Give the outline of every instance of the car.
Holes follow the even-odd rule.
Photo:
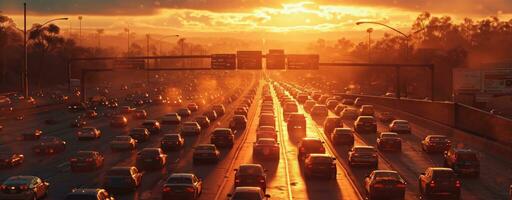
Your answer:
[[[214,144],[201,144],[197,146],[196,146],[193,151],[193,163],[196,164],[200,162],[201,161],[209,161],[218,162],[220,159],[220,153]]]
[[[248,187],[246,186],[255,187],[260,187],[263,191],[264,192],[266,191],[267,183],[266,173],[264,173],[268,170],[264,170],[263,166],[259,164],[241,164],[238,169],[234,169],[235,172],[234,185],[235,188],[240,187]]]
[[[227,147],[232,148],[234,144],[234,135],[231,129],[225,128],[216,128],[211,134],[210,140],[211,144],[213,144],[218,147]]]
[[[84,103],[75,103],[77,102],[68,104],[68,110],[71,112],[79,112],[84,111],[88,108],[87,107]]]
[[[191,112],[195,112],[199,110],[199,106],[195,103],[189,103],[187,106],[187,107]]]
[[[87,110],[85,114],[86,117],[90,119],[96,119],[98,117],[98,113],[94,110]]]
[[[24,158],[25,158],[23,154],[11,152],[9,151],[3,151],[1,152],[0,153],[0,168],[11,168],[20,165],[24,162]]]
[[[220,104],[217,104],[212,106],[212,110],[214,110],[219,117],[224,115],[225,113],[225,109],[224,105]]]
[[[286,121],[287,125],[287,131],[290,135],[292,139],[301,139],[306,136],[306,117],[301,113],[290,113]]]
[[[35,130],[31,132],[27,132],[21,134],[23,135],[21,136],[23,140],[39,140],[43,134],[42,130],[38,129]]]
[[[377,131],[377,125],[375,120],[374,117],[370,116],[359,116],[355,122],[354,123],[355,131],[359,133],[376,133]],[[394,131],[389,131],[392,132]]]
[[[74,189],[69,193],[66,196],[64,200],[115,200],[115,198],[108,193],[105,189],[97,188],[82,188],[78,189]]]
[[[84,119],[80,118],[73,120],[70,125],[73,128],[81,128],[87,125],[87,123]]]
[[[47,196],[50,184],[48,182],[44,181],[40,178],[35,176],[11,176],[3,182],[0,188],[1,192],[0,193],[0,199],[33,199],[35,200],[42,199]]]
[[[167,179],[164,183],[162,187],[162,200],[183,199],[198,199],[202,191],[203,184],[202,179],[193,174],[189,173],[172,173]]]
[[[295,113],[299,111],[298,108],[298,107],[297,103],[293,102],[288,102],[284,104],[283,109],[283,118],[287,119],[286,118],[292,113]]]
[[[244,107],[239,107],[235,109],[234,114],[237,115],[242,115],[246,117],[247,117],[248,113],[248,110]]]
[[[359,116],[374,116],[375,114],[375,110],[373,106],[374,105],[362,105],[360,109],[359,110]]]
[[[229,128],[235,133],[240,133],[244,131],[247,125],[247,118],[243,115],[234,115],[231,120],[229,124]]]
[[[187,118],[191,116],[192,112],[187,108],[181,108],[177,110],[177,114],[182,118]]]
[[[181,124],[181,116],[178,115],[178,113],[169,113],[162,117],[161,124],[166,125],[177,125]]]
[[[199,124],[202,129],[207,129],[210,125],[210,119],[209,121],[208,117],[204,116],[199,116],[195,118],[195,122],[197,122]]]
[[[354,102],[353,105],[357,107],[362,107],[360,106],[365,105],[365,103],[363,99],[359,97],[357,97]]]
[[[183,135],[196,135],[196,136],[200,134],[202,130],[201,127],[198,122],[186,122],[182,124],[181,133]]]
[[[51,154],[63,152],[66,148],[66,142],[59,138],[54,136],[43,136],[32,148],[33,152],[37,154]]]
[[[478,156],[476,152],[470,149],[460,148],[451,148],[444,153],[444,166],[453,169],[456,174],[465,175],[470,175],[476,177],[480,176],[480,162]]]
[[[147,113],[146,111],[141,109],[138,109],[134,111],[133,114],[133,118],[136,119],[142,120],[147,119],[148,114]]]
[[[259,119],[258,127],[263,126],[270,126],[275,127],[275,116],[273,114],[263,113],[264,114],[260,114]]]
[[[309,98],[309,96],[307,94],[303,93],[304,94],[299,94],[297,97],[297,102],[300,104],[304,104]]]
[[[279,160],[280,155],[279,144],[280,143],[277,143],[275,139],[271,138],[259,138],[253,145],[253,157],[258,158],[273,158]]]
[[[393,120],[389,125],[389,132],[393,132],[401,134],[401,133],[410,134],[411,132],[411,127],[409,122],[405,120]]]
[[[299,151],[298,153],[298,157],[299,161],[303,161],[307,156],[309,154],[314,153],[318,153],[322,154],[325,153],[325,147],[323,146],[324,142],[318,138],[314,137],[304,137],[300,142],[298,146]]]
[[[219,116],[217,114],[215,110],[209,110],[205,112],[201,115],[208,117],[207,118],[210,122],[212,121],[216,121],[214,120],[218,119]]]
[[[406,190],[406,183],[399,173],[395,171],[389,170],[373,170],[369,175],[365,177],[364,182],[364,187],[368,200],[383,199],[404,199]]]
[[[326,104],[327,108],[331,110],[334,110],[339,104],[340,103],[336,100],[332,99],[330,100],[328,100]]]
[[[256,131],[256,139],[265,138],[271,138],[277,141],[277,132],[274,127],[270,126],[260,126]]]
[[[104,160],[105,160],[104,156],[100,153],[96,151],[78,151],[77,153],[72,156],[69,160],[70,166],[71,171],[73,172],[91,170],[95,170],[101,168],[104,164]]]
[[[345,120],[355,120],[358,116],[358,111],[356,109],[352,108],[347,108],[343,109],[340,113],[340,117]]]
[[[180,135],[182,134],[165,134],[162,138],[160,142],[160,146],[162,150],[167,151],[175,150],[179,150],[183,148],[185,143],[185,139]]]
[[[335,128],[330,135],[331,140],[333,144],[338,145],[344,145],[353,146],[354,144],[354,137],[353,130],[349,128]]]
[[[383,123],[388,124],[394,120],[395,120],[395,118],[391,112],[380,112],[377,116],[378,120]]]
[[[397,133],[389,132],[381,132],[377,138],[376,140],[377,144],[377,148],[382,151],[388,150],[391,151],[401,151],[402,145],[402,141],[398,134]]]
[[[142,178],[143,174],[136,168],[138,167],[130,166],[123,167],[117,166],[113,167],[106,172],[103,181],[103,186],[109,191],[119,192],[122,191],[134,191],[141,183]]]
[[[77,138],[79,140],[88,140],[93,139],[91,140],[97,139],[101,137],[102,133],[99,129],[92,127],[84,127],[80,129],[76,132]]]
[[[123,114],[131,114],[134,110],[135,112],[135,108],[131,108],[130,106],[124,106],[120,107],[120,113]]]
[[[339,116],[343,110],[343,109],[347,108],[347,106],[342,104],[338,104],[334,109],[333,112],[334,114]]]
[[[328,109],[325,105],[321,104],[316,104],[318,105],[313,106],[310,112],[310,115],[315,119],[322,119],[328,116]]]
[[[460,199],[461,193],[461,181],[457,177],[455,173],[452,169],[448,168],[436,167],[430,167],[425,170],[425,172],[421,173],[418,179],[419,190],[421,197],[427,198],[438,197],[447,198]]]
[[[320,104],[326,104],[327,99],[329,99],[329,95],[321,95],[319,99],[318,97],[317,103]]]
[[[260,187],[236,187],[233,192],[234,193],[230,193],[226,196],[231,200],[249,200],[247,199],[254,200],[262,200],[269,199],[271,196],[267,194],[266,195]]]
[[[159,122],[156,120],[144,120],[141,125],[145,128],[152,134],[159,134],[161,130],[161,126]]]
[[[130,136],[115,136],[113,140],[110,142],[110,146],[113,151],[136,150],[136,140],[134,139]]]
[[[349,150],[348,155],[348,162],[350,166],[356,166],[360,165],[364,166],[368,166],[372,167],[376,169],[378,168],[378,161],[377,150],[372,146],[354,146]]]
[[[345,105],[354,105],[354,99],[346,98],[344,99],[343,99],[341,103]]]
[[[335,158],[327,154],[323,153],[311,153],[313,154],[309,154],[305,157],[304,164],[304,174],[306,178],[310,178],[314,176],[321,176],[326,177],[329,179],[336,179],[337,170],[336,167]]]
[[[161,148],[145,148],[138,152],[137,154],[136,161],[136,165],[138,169],[148,170],[153,169],[160,169],[165,167],[167,160],[167,155],[163,152]]]
[[[150,136],[150,131],[145,128],[132,128],[129,133],[129,136],[134,139],[138,142],[144,142],[148,140]]]
[[[441,135],[427,135],[421,142],[422,150],[428,153],[440,152],[444,152],[450,149],[451,147],[451,142],[448,138],[447,136]]]
[[[324,129],[324,134],[328,135],[328,134],[332,133],[334,129],[338,128],[342,128],[343,126],[343,122],[341,118],[336,116],[331,116],[326,118],[323,125]]]
[[[111,118],[110,122],[110,126],[115,127],[126,127],[128,125],[128,121],[126,117],[122,115],[115,115]]]

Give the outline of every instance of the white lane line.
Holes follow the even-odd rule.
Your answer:
[[[287,148],[285,144],[284,135],[283,125],[284,121],[283,116],[282,117],[280,106],[277,106],[276,110],[277,116],[278,114],[279,137],[280,145],[282,150],[281,151],[285,165],[286,187],[287,185],[288,198],[289,200],[293,200],[292,189],[291,190],[289,168],[287,153],[288,152]],[[273,102],[276,99],[274,95],[273,96]],[[274,93],[273,86],[272,88],[272,92]]]

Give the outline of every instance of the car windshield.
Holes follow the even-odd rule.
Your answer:
[[[361,122],[372,122],[373,123],[375,121],[374,118],[370,117],[360,117],[358,121]]]
[[[429,140],[433,142],[441,142],[449,140],[445,137],[430,137],[430,139]]]
[[[239,175],[259,175],[263,174],[262,168],[258,166],[240,166],[239,171],[238,170]]]
[[[5,185],[11,186],[26,185],[30,184],[32,181],[32,179],[31,178],[19,177],[13,177],[11,178],[10,178],[3,183]]]
[[[377,151],[373,148],[354,148],[354,152],[358,153],[367,154],[372,154],[376,152]]]
[[[465,153],[467,152],[461,153],[460,151],[457,155],[457,160],[460,161],[476,161],[477,159],[477,157],[475,153],[469,152]]]
[[[168,184],[192,184],[192,180],[191,177],[170,177],[167,181]]]
[[[384,138],[398,138],[398,135],[394,134],[381,134],[381,137]]]
[[[257,144],[262,145],[274,145],[277,143],[273,140],[267,139],[262,140],[264,139],[261,139],[257,141]]]
[[[194,149],[197,150],[201,150],[210,151],[214,151],[215,149],[215,147],[213,146],[198,146]]]
[[[399,174],[394,172],[377,172],[379,173],[375,173],[374,176],[376,180],[384,180],[382,179],[388,180],[390,179],[395,180],[399,180],[401,179]]]
[[[312,162],[315,163],[332,163],[333,159],[331,157],[323,156],[315,156],[311,157]]]

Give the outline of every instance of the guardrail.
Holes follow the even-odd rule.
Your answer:
[[[458,103],[448,102],[443,102],[420,100],[400,98],[400,99],[388,97],[335,93],[340,96],[344,98],[361,98],[369,104],[379,105],[394,109],[403,111],[450,127],[464,131],[477,136],[491,140],[504,145],[512,145],[512,120],[492,114],[491,113]]]

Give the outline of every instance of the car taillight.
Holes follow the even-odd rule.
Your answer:
[[[308,168],[312,168],[314,166],[312,164],[308,164],[307,166]]]
[[[266,182],[265,181],[265,179],[264,178],[260,178],[259,182],[262,183]]]
[[[20,188],[20,190],[27,190],[28,188],[28,186],[26,185],[22,185],[18,188]]]
[[[4,190],[8,187],[5,185],[1,185],[0,188],[2,190]]]
[[[373,187],[376,188],[382,188],[385,186],[382,184],[374,184]]]
[[[396,185],[396,187],[401,188],[405,188],[405,184],[401,183],[400,183]]]
[[[239,179],[235,179],[235,182],[238,183],[241,181]]]
[[[430,183],[430,187],[435,187],[435,182],[432,180]]]
[[[455,184],[456,187],[461,187],[461,183],[458,179]]]
[[[87,157],[86,161],[90,162],[94,160],[92,158],[88,158]]]
[[[171,192],[171,188],[169,187],[163,187],[162,191],[165,192]]]
[[[326,148],[322,147],[321,146],[320,151],[325,151],[325,149]]]
[[[187,186],[186,191],[190,192],[194,192],[194,188],[192,187],[188,187]]]
[[[69,160],[71,161],[69,162],[75,162],[79,159],[73,158]]]

